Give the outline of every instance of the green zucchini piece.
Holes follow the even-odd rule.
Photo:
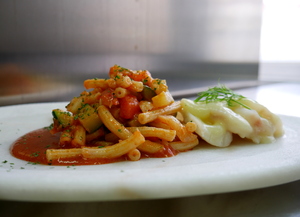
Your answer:
[[[145,84],[141,93],[142,95],[144,100],[151,101],[152,97],[156,96],[157,95],[154,90],[153,90],[148,86],[146,85]]]
[[[58,120],[59,124],[64,128],[72,125],[74,119],[73,118],[73,117],[70,112],[68,112],[58,109],[54,109],[52,112],[52,114],[53,118]]]
[[[88,133],[92,133],[94,132],[101,127],[103,123],[102,122],[98,115],[97,111],[91,106],[87,104],[85,104],[80,110],[80,112],[77,117],[82,126],[83,126]]]

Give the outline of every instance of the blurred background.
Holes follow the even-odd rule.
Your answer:
[[[106,78],[110,67],[116,64],[135,70],[148,69],[154,77],[167,79],[170,91],[176,96],[181,97],[182,90],[205,87],[215,85],[219,82],[235,87],[251,86],[263,82],[300,79],[300,59],[299,30],[292,34],[288,31],[294,31],[300,18],[299,1],[235,0],[135,0],[30,0],[26,1],[18,0],[0,1],[0,105],[7,105],[36,102],[59,101],[68,101],[83,90],[83,80],[89,78]]]

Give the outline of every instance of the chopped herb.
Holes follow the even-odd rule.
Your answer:
[[[72,166],[67,166],[67,168],[73,168],[75,171],[75,168],[76,170],[75,165],[70,165]]]
[[[3,163],[7,163],[9,161],[5,160],[3,161],[1,162]]]
[[[41,163],[39,162],[27,162],[27,166],[28,164],[32,165],[36,165]]]
[[[47,127],[44,127],[44,129],[48,130],[52,130],[53,128],[53,123],[51,124]]]
[[[61,135],[61,137],[69,137],[69,135],[68,134],[65,134]]]
[[[38,157],[40,152],[35,152],[31,154],[31,156],[36,157]]]
[[[233,106],[233,102],[234,103],[238,104],[248,109],[252,109],[246,105],[238,101],[239,100],[245,98],[244,96],[234,93],[232,90],[223,85],[219,85],[219,86],[214,87],[202,92],[198,93],[198,97],[193,101],[198,102],[203,102],[208,103],[215,102],[219,102],[226,101],[228,106]]]
[[[141,81],[144,83],[147,83],[148,82],[148,78],[150,77],[147,77]]]
[[[163,82],[162,81],[161,79],[155,79],[157,84],[159,85]]]

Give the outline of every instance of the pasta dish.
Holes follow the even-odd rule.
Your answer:
[[[86,159],[95,164],[104,163],[103,159],[112,159],[111,163],[116,159],[136,161],[146,157],[169,157],[185,151],[191,150],[198,145],[201,139],[212,145],[220,147],[227,147],[232,141],[232,135],[236,134],[242,138],[249,139],[256,143],[269,143],[283,135],[282,123],[278,116],[272,113],[268,109],[254,101],[234,93],[224,86],[212,88],[200,94],[196,100],[183,99],[175,101],[169,91],[165,80],[152,77],[148,70],[132,70],[115,65],[109,69],[109,79],[99,78],[85,80],[83,84],[85,89],[78,97],[74,97],[64,109],[59,108],[52,110],[53,123],[49,132],[53,135],[57,135],[58,146],[54,148],[48,147],[45,152],[45,157],[48,164],[58,164],[76,159]]]

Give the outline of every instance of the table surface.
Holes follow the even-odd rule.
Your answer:
[[[230,216],[278,216],[282,217],[289,216],[300,216],[300,181],[296,181],[287,184],[259,189],[245,191],[208,195],[188,197],[154,200],[124,201],[98,202],[72,203],[41,203],[8,201],[0,201],[0,216],[6,217],[15,216],[41,216],[50,217],[70,216],[74,217],[86,215],[90,217],[102,215],[105,216],[128,216],[132,217],[139,216],[171,216],[173,217],[182,216],[186,217],[199,215],[208,216],[221,216],[225,217]],[[300,83],[275,83],[235,90],[239,93],[256,100],[270,109],[274,113],[300,117]]]

